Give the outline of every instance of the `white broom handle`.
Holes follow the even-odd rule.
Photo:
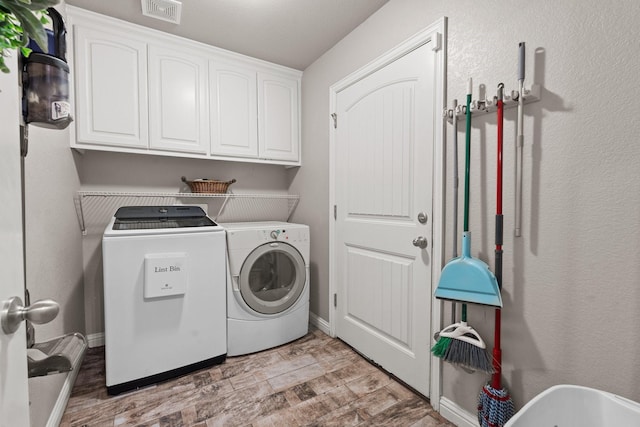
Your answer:
[[[459,184],[458,169],[458,137],[457,114],[457,108],[458,102],[454,98],[452,107],[453,115],[453,163],[453,181],[454,185],[453,210],[453,258],[458,256],[457,242],[458,238],[457,232],[458,228],[458,200],[459,196],[458,191]],[[456,302],[452,300],[451,311],[451,317],[452,323],[455,323],[457,315],[456,311]]]
[[[519,43],[519,62],[518,73],[519,89],[518,106],[517,129],[516,156],[516,182],[515,191],[516,195],[515,216],[515,236],[520,238],[521,234],[522,202],[523,152],[524,135],[523,134],[523,118],[524,96],[525,61],[525,42]]]
[[[457,234],[458,224],[458,196],[459,198],[458,190],[459,186],[458,167],[458,148],[457,113],[456,115],[457,107],[457,99],[453,99],[453,104],[453,175],[453,182],[454,186],[453,199],[453,256],[454,258],[458,256],[457,242],[458,238]]]

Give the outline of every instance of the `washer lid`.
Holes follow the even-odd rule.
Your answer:
[[[128,206],[119,208],[116,212],[114,221],[113,230],[127,230],[156,229],[190,227],[213,227],[218,225],[207,216],[203,209],[198,206]]]

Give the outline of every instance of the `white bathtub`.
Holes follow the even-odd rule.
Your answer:
[[[531,400],[506,423],[504,427],[640,427],[640,404],[614,394],[586,387],[571,385],[556,385],[544,391]]]

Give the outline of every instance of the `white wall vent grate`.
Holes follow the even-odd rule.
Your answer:
[[[180,23],[182,2],[175,0],[141,0],[143,15],[174,23],[178,24]]]

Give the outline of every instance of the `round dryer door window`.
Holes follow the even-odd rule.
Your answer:
[[[300,296],[306,283],[306,270],[303,258],[295,248],[287,243],[275,242],[259,246],[247,257],[241,269],[239,279],[239,289],[242,296],[247,305],[258,313],[267,314],[275,314],[283,312],[294,304]]]

